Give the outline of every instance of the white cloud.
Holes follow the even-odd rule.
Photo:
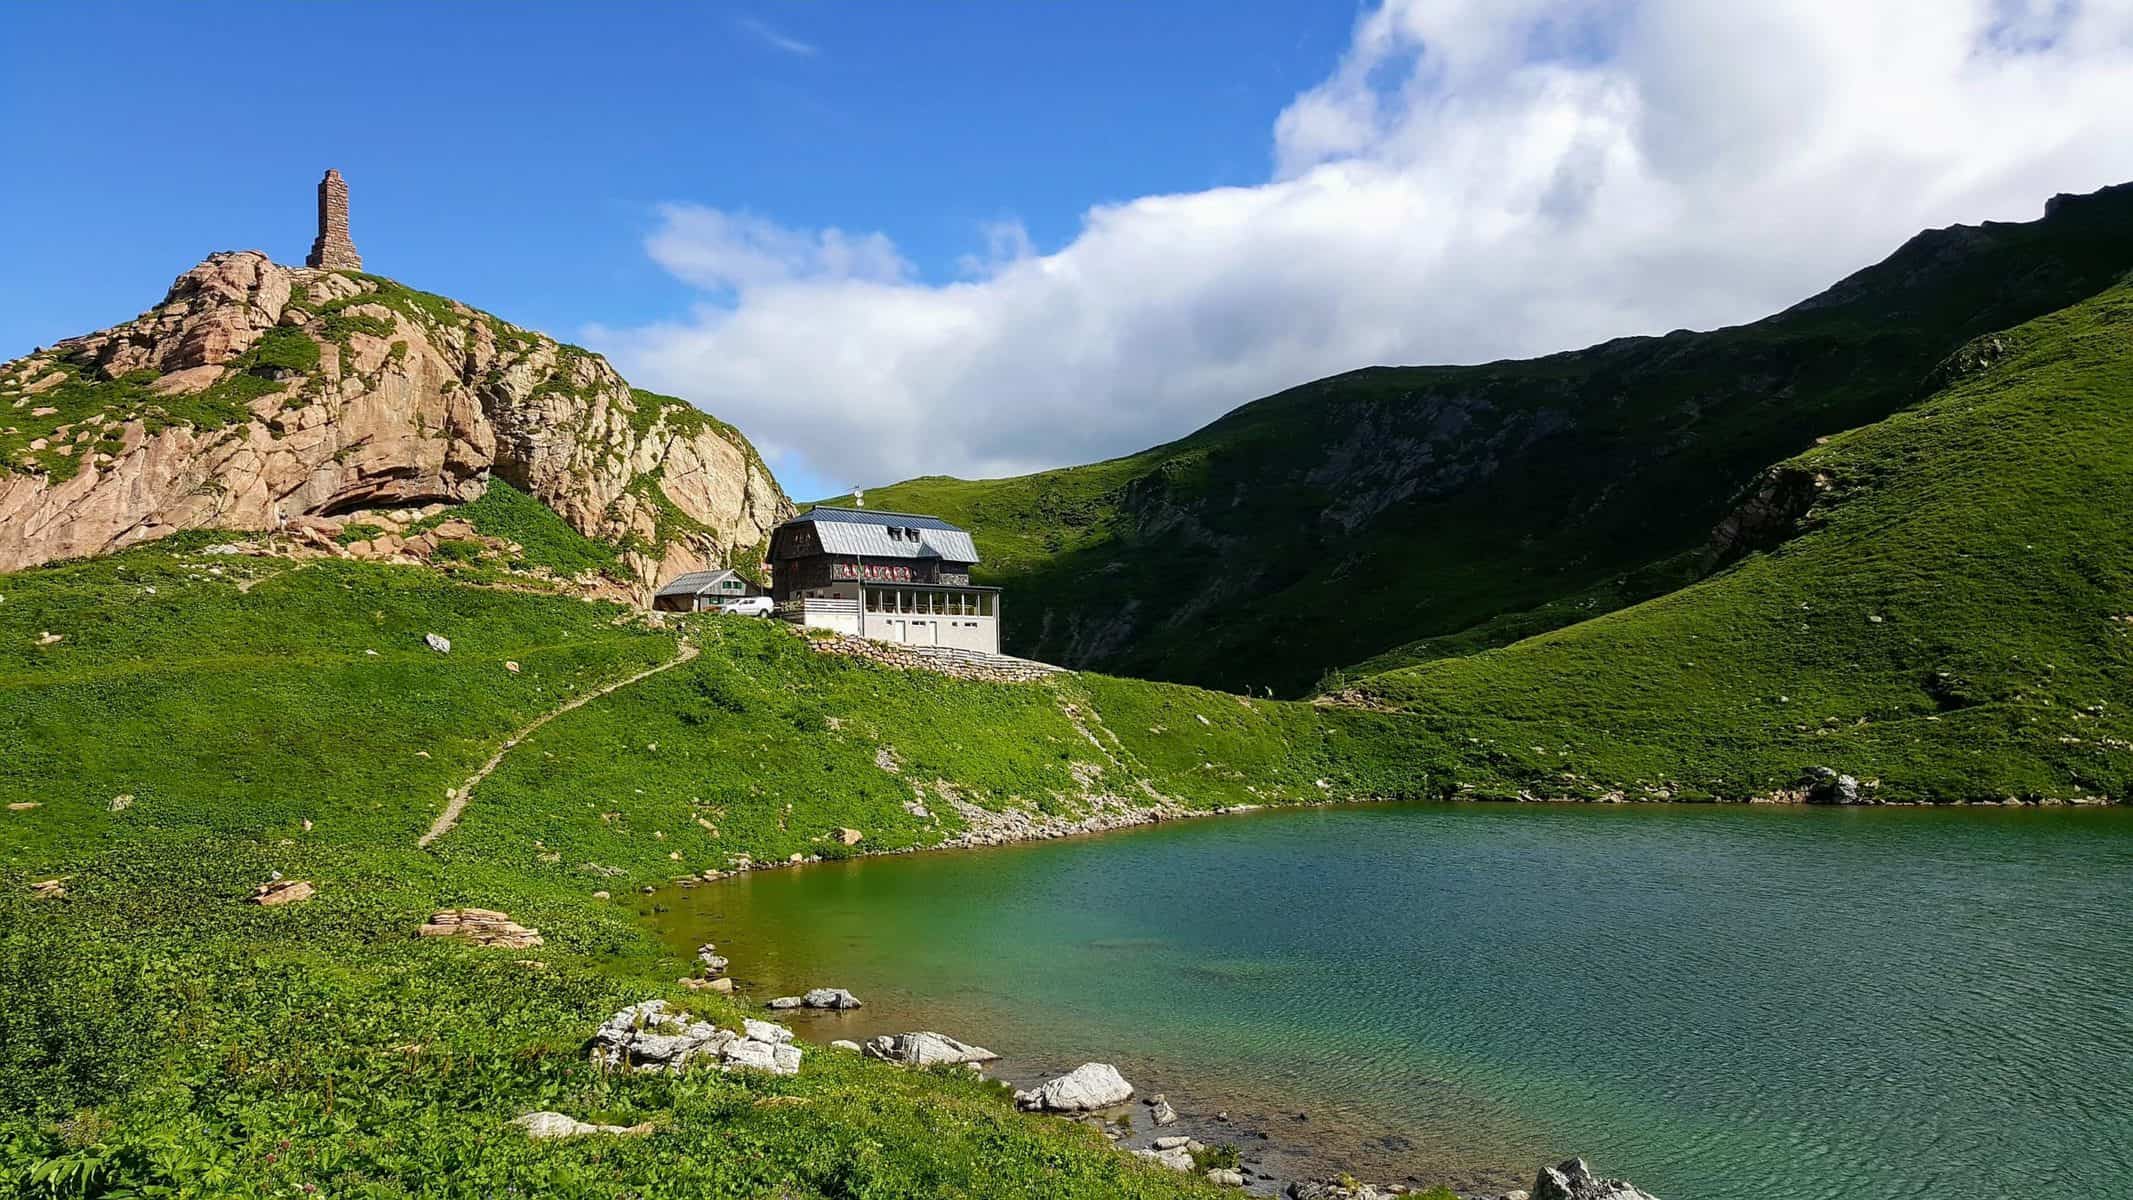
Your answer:
[[[1566,349],[1623,334],[1732,323],[1773,312],[1888,252],[1916,229],[1962,221],[2034,218],[2049,195],[2133,179],[2133,0],[1775,0],[1755,6],[1694,0],[1394,0],[1362,16],[1344,61],[1275,122],[1266,183],[1094,207],[1071,243],[1041,255],[1013,222],[982,231],[957,283],[922,282],[885,235],[786,229],[760,219],[692,206],[669,206],[647,248],[666,269],[715,295],[691,314],[645,328],[594,331],[634,380],[688,397],[830,479],[878,483],[920,473],[997,474],[1102,458],[1171,439],[1247,400],[1318,376],[1375,363],[1468,362]]]
[[[748,17],[740,17],[734,22],[738,27],[771,47],[789,54],[805,57],[814,57],[820,52],[816,45],[793,37],[763,21]]]

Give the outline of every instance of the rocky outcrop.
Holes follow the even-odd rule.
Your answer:
[[[1085,1063],[1065,1075],[1052,1079],[1035,1089],[1015,1092],[1016,1105],[1027,1110],[1057,1112],[1082,1112],[1112,1107],[1132,1099],[1133,1089],[1113,1065],[1102,1063]]]
[[[543,945],[543,939],[538,930],[521,925],[500,911],[464,907],[438,911],[417,930],[418,936],[429,938],[445,937],[465,941],[477,946],[492,948],[533,948]]]
[[[694,1062],[717,1062],[722,1070],[747,1069],[788,1076],[799,1072],[802,1054],[790,1030],[772,1023],[749,1019],[739,1035],[670,1008],[665,1001],[654,999],[624,1008],[605,1021],[593,1035],[591,1057],[595,1065],[612,1070],[679,1072]]]
[[[624,546],[641,585],[652,586],[682,572],[746,561],[792,507],[745,438],[685,403],[632,390],[604,359],[444,299],[351,273],[282,266],[251,251],[217,254],[179,277],[162,303],[127,325],[69,340],[0,367],[0,571],[110,551],[191,528],[273,530],[292,517],[473,500],[498,476],[541,500],[582,533]]]
[[[915,1067],[989,1062],[998,1059],[998,1055],[984,1048],[967,1044],[934,1032],[924,1031],[873,1037],[865,1043],[863,1049],[866,1056]]]

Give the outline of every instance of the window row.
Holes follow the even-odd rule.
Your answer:
[[[995,594],[984,592],[969,593],[870,588],[865,591],[868,612],[922,614],[956,616],[995,616]]]

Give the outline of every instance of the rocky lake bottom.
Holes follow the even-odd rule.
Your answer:
[[[1138,1146],[1162,1132],[1233,1144],[1266,1182],[1333,1173],[1489,1194],[1530,1181],[1535,1166],[1575,1153],[1667,1200],[2004,1195],[2089,1200],[2133,1177],[2133,1116],[2116,1093],[2133,1070],[2133,810],[1857,809],[1471,804],[1366,806],[1257,813],[1036,845],[877,858],[758,873],[657,896],[653,919],[679,950],[716,941],[744,992],[759,999],[833,985],[858,993],[861,1010],[799,1015],[792,1025],[811,1042],[929,1028],[1000,1052],[993,1075],[1021,1086],[1092,1060],[1116,1064],[1142,1096],[1163,1093],[1183,1119],[1158,1132],[1139,1103],[1122,1109]]]

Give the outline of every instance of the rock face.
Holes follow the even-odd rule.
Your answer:
[[[111,551],[193,527],[270,530],[298,516],[473,500],[498,476],[543,501],[580,532],[629,548],[629,563],[645,589],[682,572],[745,562],[792,507],[746,439],[685,403],[634,391],[602,358],[438,297],[334,270],[283,267],[256,251],[218,253],[177,279],[162,304],[126,325],[66,341],[0,368],[0,571]]]
[[[995,1060],[1000,1056],[990,1051],[934,1032],[927,1031],[873,1037],[864,1044],[864,1053],[868,1056],[909,1066],[922,1067],[947,1064],[981,1063]]]
[[[1113,1065],[1101,1063],[1085,1063],[1067,1074],[1048,1081],[1033,1090],[1016,1092],[1015,1099],[1018,1107],[1034,1111],[1079,1112],[1112,1107],[1131,1099],[1134,1090]]]
[[[1573,1158],[1553,1167],[1542,1167],[1530,1191],[1532,1200],[1657,1200],[1625,1181],[1597,1178],[1583,1159]]]

